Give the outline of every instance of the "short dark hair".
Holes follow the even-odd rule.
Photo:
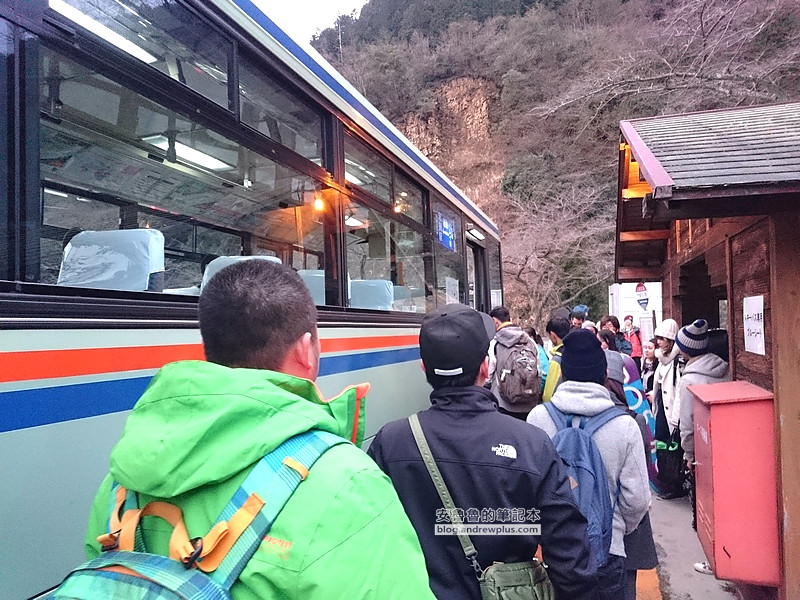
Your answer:
[[[502,306],[499,306],[492,308],[489,314],[490,317],[498,319],[502,322],[506,322],[510,320],[510,312],[506,307]]]
[[[533,326],[525,326],[521,329],[539,346],[543,346],[543,341],[541,337]]]
[[[292,345],[307,331],[316,339],[317,310],[309,292],[297,273],[287,267],[270,261],[258,260],[245,260],[226,267],[215,274],[203,288],[199,300],[199,323],[206,357],[208,361],[231,367],[242,367],[278,370]]]
[[[601,318],[600,325],[601,330],[609,321],[613,325],[616,330],[620,330],[620,325],[619,321],[617,317],[613,315],[609,315]]]
[[[547,323],[545,328],[547,333],[554,333],[559,339],[563,339],[569,333],[571,326],[569,320],[562,318],[551,318]]]
[[[607,345],[609,350],[617,351],[616,337],[613,333],[606,329],[601,329],[597,334]]]

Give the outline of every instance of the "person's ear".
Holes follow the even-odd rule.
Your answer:
[[[285,364],[286,372],[293,375],[303,378],[312,378],[317,364],[315,341],[310,332],[306,332],[294,343],[289,353],[288,360]]]
[[[489,358],[490,357],[486,356],[483,361],[480,367],[479,372],[480,377],[484,379],[484,380],[488,379],[489,375]]]
[[[425,374],[426,372],[426,368],[424,363],[422,359],[420,359],[420,363],[419,361],[420,367]]]

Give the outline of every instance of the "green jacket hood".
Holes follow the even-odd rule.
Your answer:
[[[251,465],[288,438],[311,429],[328,431],[360,445],[363,434],[363,399],[369,386],[364,384],[347,388],[333,399],[325,401],[314,382],[273,371],[227,367],[203,361],[183,361],[165,365],[155,376],[129,416],[120,440],[112,451],[110,475],[122,485],[139,492],[163,498],[173,497],[205,485],[223,481]]]

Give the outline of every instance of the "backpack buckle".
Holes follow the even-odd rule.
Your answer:
[[[119,540],[121,529],[114,532],[110,532],[98,537],[98,541],[101,545],[101,551],[104,552],[115,550],[119,547]]]
[[[203,538],[199,537],[190,539],[190,541],[194,549],[192,553],[182,561],[185,568],[188,569],[195,568],[203,550]]]

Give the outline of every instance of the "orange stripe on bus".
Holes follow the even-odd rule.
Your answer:
[[[419,338],[417,334],[412,335],[345,338],[341,338],[321,339],[322,353],[360,350],[380,348],[406,346],[417,346]]]
[[[159,368],[169,362],[186,359],[204,360],[204,353],[201,344],[184,344],[180,345],[54,350],[0,353],[0,382],[21,381],[48,378],[54,378]]]
[[[54,350],[44,350],[17,352],[0,352],[0,383],[89,375],[159,368],[167,363],[179,360],[205,360],[202,344],[182,344],[176,345]],[[390,347],[418,345],[418,335],[321,339],[322,353],[365,350]]]

